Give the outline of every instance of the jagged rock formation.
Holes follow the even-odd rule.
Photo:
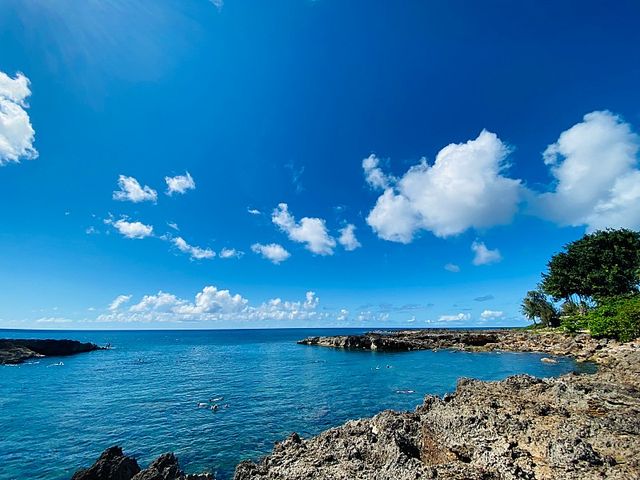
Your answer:
[[[140,468],[136,460],[130,457],[124,455],[122,449],[117,446],[112,446],[103,452],[95,463],[90,468],[78,470],[72,477],[72,480],[131,480],[134,476],[140,472]]]
[[[112,446],[103,452],[94,465],[87,469],[78,470],[73,476],[71,480],[214,480],[213,476],[207,473],[194,475],[184,473],[180,468],[177,459],[173,453],[165,453],[151,463],[147,469],[141,470],[137,462],[134,458],[125,455],[120,447]]]
[[[301,439],[295,434],[275,446],[273,453],[257,463],[243,462],[237,468],[234,480],[353,479],[372,480],[455,479],[459,480],[516,479],[549,479],[568,480],[640,478],[640,342],[621,345],[611,344],[593,357],[600,365],[599,371],[592,375],[569,374],[555,379],[538,379],[525,375],[514,376],[500,382],[485,382],[467,379],[460,379],[455,393],[442,398],[427,396],[423,404],[411,413],[385,411],[372,418],[352,421],[307,440]]]
[[[36,339],[0,339],[0,364],[17,364],[32,358],[36,358],[48,356],[65,356],[103,349],[92,343],[83,343],[78,341],[72,340]]]
[[[555,332],[539,332],[504,330],[432,330],[405,331],[380,333],[372,332],[361,335],[322,337],[310,337],[297,342],[301,344],[337,348],[388,351],[430,350],[451,348],[470,351],[494,351],[541,352],[557,355],[570,355],[580,360],[587,359],[612,342],[606,339],[595,339],[586,334],[571,335],[562,335]]]

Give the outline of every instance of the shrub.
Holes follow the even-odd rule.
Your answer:
[[[569,333],[575,333],[582,330],[589,329],[588,320],[588,315],[570,314],[561,317],[560,327]]]
[[[588,313],[585,317],[592,336],[613,338],[623,341],[628,341],[640,337],[640,295],[625,297],[618,297],[602,301],[599,306]]]

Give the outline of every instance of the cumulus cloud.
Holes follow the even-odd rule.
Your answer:
[[[110,219],[105,221],[105,223],[113,225],[119,232],[121,234],[127,238],[134,239],[142,239],[150,236],[153,231],[153,227],[142,223],[138,221],[130,222],[125,219],[120,219],[114,222]]]
[[[439,322],[444,322],[463,321],[467,321],[471,319],[471,315],[468,313],[459,313],[455,315],[441,315],[438,319]]]
[[[330,317],[330,313],[319,311],[319,299],[313,291],[308,291],[303,300],[287,301],[280,298],[274,298],[258,305],[251,305],[249,301],[240,294],[232,294],[229,290],[219,289],[214,286],[205,286],[201,291],[197,293],[193,301],[180,298],[175,295],[161,291],[154,295],[146,295],[137,303],[125,310],[121,309],[115,309],[99,316],[97,321],[106,322],[181,322],[222,321],[305,320],[322,320]]]
[[[545,164],[549,165],[555,184],[555,190],[540,195],[534,199],[534,213],[563,225],[586,226],[588,231],[609,228],[640,228],[640,171],[638,167],[638,154],[640,147],[640,137],[619,116],[607,111],[594,111],[584,116],[583,121],[562,132],[557,141],[547,147],[543,154]]]
[[[286,260],[290,257],[290,253],[286,249],[280,245],[275,243],[265,244],[256,243],[251,246],[252,251],[259,254],[273,263],[278,264]]]
[[[157,192],[148,186],[141,186],[137,179],[123,175],[120,175],[118,181],[118,185],[120,189],[113,192],[113,199],[120,201],[130,201],[136,203],[147,201],[156,202],[157,200]]]
[[[362,160],[362,165],[366,181],[373,189],[387,189],[395,179],[385,173],[379,165],[381,163],[374,153]]]
[[[244,255],[244,252],[231,248],[223,248],[219,253],[219,258],[223,259],[240,258]]]
[[[306,248],[315,254],[324,255],[332,255],[336,242],[329,234],[324,219],[304,217],[297,223],[295,218],[290,214],[286,203],[280,203],[276,209],[272,212],[272,222],[285,232],[292,241],[304,243]]]
[[[193,259],[210,259],[215,257],[215,252],[208,248],[202,248],[188,244],[182,237],[176,237],[171,240],[174,245],[181,251],[188,254]]]
[[[194,303],[187,303],[176,305],[174,312],[180,314],[195,315],[199,314],[232,313],[239,313],[245,310],[248,303],[248,301],[238,294],[233,295],[227,290],[219,290],[213,286],[206,286],[203,290],[196,295]]]
[[[163,312],[168,313],[173,311],[174,307],[184,304],[185,302],[179,299],[174,295],[160,291],[155,295],[145,295],[140,302],[130,307],[128,311],[140,313],[145,312],[147,313],[152,312]]]
[[[437,154],[434,164],[430,166],[425,159],[411,168],[399,179],[394,179],[379,170],[377,159],[370,157],[363,162],[363,167],[368,184],[384,190],[367,218],[367,222],[382,239],[409,244],[419,230],[427,230],[440,237],[447,237],[461,233],[471,228],[485,228],[509,222],[515,213],[522,193],[521,182],[502,175],[508,166],[507,159],[510,150],[495,134],[483,130],[476,139],[460,144],[451,144],[445,147]]]
[[[352,224],[349,224],[339,230],[340,234],[338,241],[347,251],[352,251],[362,246],[361,244],[357,239],[355,235],[355,231],[356,227]]]
[[[504,317],[504,312],[502,311],[486,310],[484,310],[480,315],[482,319],[496,319]]]
[[[450,272],[457,273],[461,270],[459,266],[455,264],[451,263],[448,263],[444,265],[444,269]]]
[[[183,194],[188,190],[195,189],[196,185],[191,175],[187,171],[184,175],[180,175],[172,177],[165,177],[165,181],[167,185],[167,189],[166,194],[170,196],[174,194],[174,193]]]
[[[0,70],[0,167],[9,163],[19,163],[21,159],[37,159],[38,153],[33,146],[35,135],[27,110],[28,106],[26,100],[31,94],[29,86],[29,79],[20,72],[13,79]]]
[[[346,321],[349,317],[349,311],[346,309],[341,309],[338,314],[336,318],[336,320],[341,321]]]
[[[121,306],[129,301],[132,297],[131,295],[119,295],[111,302],[108,308],[108,310],[113,311],[117,310]]]
[[[503,259],[498,249],[490,250],[483,242],[475,241],[471,244],[471,249],[474,253],[474,257],[472,263],[477,266],[483,265],[487,265],[500,262]]]

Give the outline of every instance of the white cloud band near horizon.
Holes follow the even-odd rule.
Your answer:
[[[239,321],[246,322],[271,320],[284,321],[297,321],[320,320],[329,318],[329,313],[318,308],[320,301],[313,291],[307,291],[303,300],[289,301],[277,297],[255,306],[239,294],[232,294],[229,290],[219,289],[214,286],[207,286],[197,293],[192,301],[180,298],[173,294],[160,291],[156,294],[143,296],[138,302],[130,306],[125,306],[130,300],[130,296],[117,296],[110,305],[109,310],[97,317],[96,322],[132,323],[137,322],[147,323],[160,322],[170,322],[174,323],[189,322]]]

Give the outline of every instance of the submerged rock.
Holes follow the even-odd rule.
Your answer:
[[[32,358],[46,357],[51,356],[64,356],[104,349],[92,343],[85,343],[73,340],[37,339],[0,339],[0,364],[17,364]]]

